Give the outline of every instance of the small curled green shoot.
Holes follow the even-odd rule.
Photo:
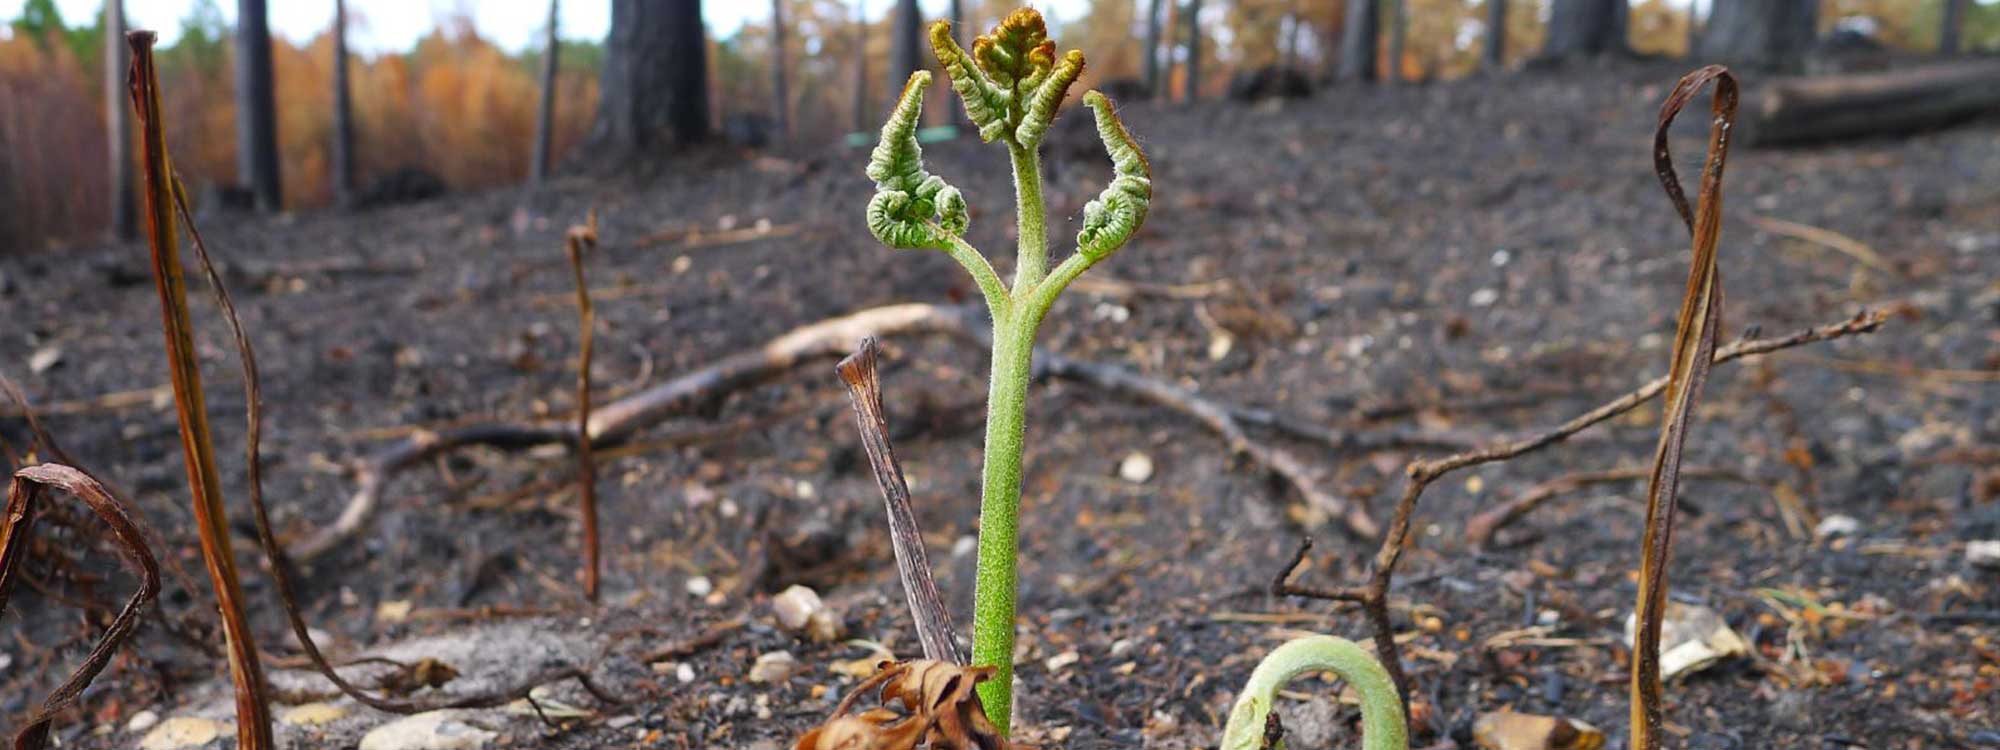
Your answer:
[[[1277,692],[1299,676],[1320,672],[1333,672],[1352,686],[1360,696],[1362,713],[1362,747],[1366,750],[1408,750],[1407,728],[1399,694],[1389,675],[1375,656],[1350,640],[1322,635],[1297,638],[1282,645],[1265,657],[1253,671],[1230,714],[1222,736],[1221,750],[1262,750],[1265,746],[1265,727],[1276,700]]]
[[[962,193],[925,169],[915,134],[930,74],[914,72],[884,127],[866,171],[878,189],[866,208],[869,231],[891,248],[943,250],[969,272],[985,299],[994,325],[981,494],[981,513],[974,609],[973,666],[994,668],[994,679],[978,685],[982,703],[1003,735],[1010,721],[1018,543],[1018,518],[1024,446],[1026,398],[1036,331],[1058,296],[1076,277],[1126,244],[1145,221],[1152,193],[1149,165],[1108,98],[1095,91],[1085,96],[1114,167],[1113,181],[1086,207],[1076,250],[1051,272],[1046,267],[1048,244],[1040,162],[1036,149],[1086,65],[1082,51],[1058,54],[1041,15],[1023,8],[974,41],[970,55],[952,40],[948,22],[931,27],[935,54],[983,141],[1005,144],[1013,170],[1019,240],[1011,285],[1001,279],[985,256],[963,238],[970,221]]]

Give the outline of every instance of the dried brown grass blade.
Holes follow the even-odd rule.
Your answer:
[[[270,715],[254,640],[250,632],[229,535],[205,404],[176,231],[173,174],[164,131],[160,94],[152,53],[155,34],[143,31],[127,34],[132,53],[129,81],[132,99],[142,125],[142,159],[148,238],[152,252],[154,277],[161,301],[163,327],[189,485],[204,559],[222,616],[231,676],[235,686],[239,745],[242,750],[266,750],[272,746]]]
[[[1666,566],[1670,556],[1674,513],[1684,445],[1693,408],[1708,375],[1719,339],[1722,291],[1716,259],[1722,203],[1721,183],[1739,99],[1737,81],[1724,66],[1707,66],[1684,77],[1666,99],[1661,111],[1654,141],[1655,166],[1662,185],[1691,234],[1692,261],[1686,293],[1682,301],[1664,401],[1661,435],[1649,480],[1636,617],[1638,623],[1631,673],[1631,746],[1637,750],[1657,750],[1661,746],[1662,696],[1659,659],[1662,615],[1667,599]],[[1710,137],[1695,207],[1691,209],[1672,165],[1667,132],[1678,113],[1710,84],[1714,83]]]
[[[986,716],[975,690],[977,684],[993,677],[993,667],[970,667],[927,659],[900,662],[882,661],[875,673],[847,695],[824,723],[804,734],[794,743],[793,750],[914,750],[920,747],[959,750],[1004,750],[1011,747]],[[854,712],[859,700],[879,688],[880,707]]]
[[[135,591],[76,670],[44,701],[42,706],[16,735],[15,750],[40,750],[47,747],[54,716],[71,706],[136,628],[142,612],[152,603],[160,588],[159,568],[138,522],[99,482],[82,471],[63,464],[46,463],[21,469],[13,475],[4,516],[0,516],[0,612],[4,612],[13,579],[29,545],[36,509],[51,488],[76,497],[96,514],[120,545],[124,562],[140,577],[140,588]]]
[[[594,210],[589,213],[586,225],[572,226],[567,232],[565,246],[575,281],[580,331],[576,424],[577,478],[583,529],[583,582],[586,598],[593,603],[598,599],[600,567],[600,545],[596,495],[596,472],[589,426],[591,410],[590,396],[594,314],[585,274],[584,253],[596,247],[598,239],[596,215]]]
[[[915,519],[909,490],[889,438],[877,367],[879,347],[874,337],[864,338],[856,352],[840,362],[836,370],[847,387],[864,446],[885,502],[893,552],[925,658],[960,665],[967,663],[958,647],[953,622],[942,601],[929,565],[922,536]]]

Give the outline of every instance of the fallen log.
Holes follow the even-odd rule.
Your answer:
[[[1741,125],[1741,136],[1752,146],[1782,146],[1862,137],[1903,134],[1947,126],[1984,115],[2000,113],[2000,59],[1924,66],[1897,71],[1777,80],[1753,95]]]

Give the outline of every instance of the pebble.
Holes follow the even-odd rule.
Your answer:
[[[1852,536],[1858,533],[1861,527],[1860,522],[1855,517],[1844,515],[1836,514],[1825,517],[1815,528],[1815,538],[1826,538],[1846,536]]]
[[[1143,483],[1147,481],[1153,476],[1155,468],[1153,460],[1146,454],[1135,451],[1130,453],[1121,460],[1118,470],[1119,476],[1126,481],[1134,483]]]
[[[212,720],[193,717],[174,717],[161,722],[142,738],[139,747],[143,750],[179,750],[185,748],[200,748],[231,732],[231,726]]]
[[[147,731],[157,725],[160,721],[159,715],[151,710],[141,710],[131,716],[126,725],[125,730],[129,733],[138,733]]]
[[[1070,650],[1049,658],[1045,662],[1046,669],[1052,673],[1061,671],[1066,668],[1079,662],[1081,658],[1077,651]]]
[[[697,597],[705,597],[713,591],[713,582],[705,576],[696,576],[688,579],[685,584],[686,591],[691,595]]]
[[[49,346],[38,349],[31,354],[28,362],[31,373],[41,374],[60,364],[63,358],[63,352],[59,347]]]
[[[322,702],[297,705],[286,710],[279,719],[282,723],[295,726],[318,726],[336,721],[348,715],[349,709],[343,706]]]
[[[405,717],[377,727],[363,736],[358,750],[480,750],[488,746],[499,735],[455,720],[448,712],[428,712]]]
[[[772,609],[779,623],[785,630],[806,635],[815,642],[831,642],[839,638],[840,623],[813,589],[800,585],[793,585],[773,598]]]
[[[1980,540],[1968,542],[1965,551],[1966,561],[1973,566],[1990,569],[2000,569],[2000,540]]]
[[[969,535],[964,535],[957,538],[954,542],[951,553],[954,558],[960,558],[969,556],[975,553],[977,549],[977,540],[975,536]]]
[[[1476,307],[1486,307],[1494,304],[1499,300],[1499,295],[1498,291],[1491,288],[1482,288],[1475,291],[1470,297],[1470,304]]]
[[[688,684],[693,682],[696,678],[696,674],[692,666],[683,662],[676,667],[675,674],[677,681],[683,684]]]
[[[777,651],[759,655],[750,670],[747,679],[753,683],[777,684],[786,682],[799,671],[800,665],[796,658],[788,651]]]

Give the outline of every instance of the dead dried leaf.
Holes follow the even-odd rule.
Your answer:
[[[844,699],[825,723],[804,734],[794,745],[794,750],[912,750],[923,747],[945,750],[1005,750],[1009,746],[985,714],[975,692],[976,685],[994,676],[992,667],[967,667],[934,660],[914,660],[899,662],[881,661],[875,674],[860,684]],[[868,693],[879,688],[881,706],[854,713],[854,704]]]

